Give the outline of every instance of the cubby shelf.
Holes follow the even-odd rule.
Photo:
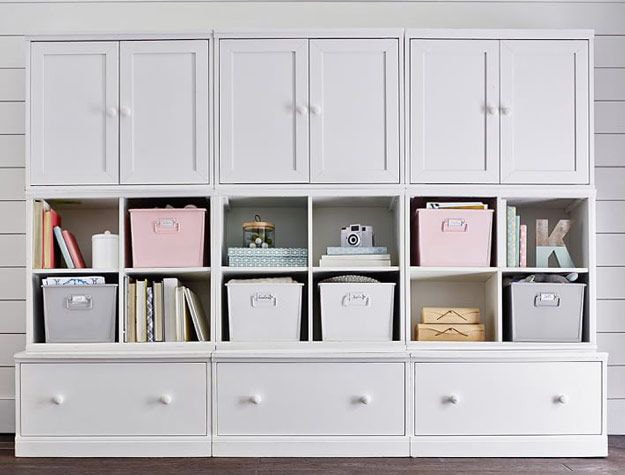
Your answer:
[[[381,266],[379,267],[313,267],[313,272],[316,273],[367,273],[390,272],[395,272],[400,270],[400,266],[387,266],[383,267]]]
[[[124,272],[129,275],[157,274],[162,275],[187,275],[207,273],[211,272],[211,267],[177,267],[175,268],[159,267],[149,268],[125,268]]]
[[[273,274],[294,273],[307,272],[309,267],[230,267],[226,266],[221,268],[222,274]]]
[[[60,268],[56,269],[33,269],[32,272],[35,275],[84,275],[103,274],[107,274],[118,273],[120,269],[98,268],[97,269],[91,268],[69,269],[67,268]]]
[[[573,273],[580,273],[578,274],[588,273],[589,269],[587,268],[557,268],[553,267],[545,268],[526,267],[528,268],[514,267],[505,267],[500,270],[505,273],[529,274],[540,273],[552,273],[556,274]]]

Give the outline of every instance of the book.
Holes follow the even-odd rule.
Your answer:
[[[148,284],[146,290],[146,338],[148,342],[155,342],[154,319],[154,306],[153,291],[153,287]]]
[[[126,325],[125,342],[137,342],[136,335],[136,284],[133,282],[129,282],[126,278],[127,282],[126,303]]]
[[[147,342],[147,316],[146,314],[147,280],[136,280],[136,342]]]
[[[209,327],[207,318],[197,294],[187,287],[184,290],[184,294],[194,328],[199,341],[209,341]]]
[[[322,256],[319,262],[319,267],[387,267],[391,265],[390,254],[381,254],[379,255],[334,255],[330,256],[326,255]]]
[[[520,253],[520,258],[519,267],[527,267],[527,225],[520,225],[520,241],[519,245]]]
[[[55,226],[61,226],[61,217],[53,208],[44,211],[43,220],[43,228],[42,232],[43,236],[43,269],[52,269],[56,268],[56,263],[54,241],[53,230]]]
[[[160,342],[164,342],[164,320],[163,297],[163,282],[153,282],[154,312],[154,332],[155,336],[154,341]]]
[[[193,331],[192,324],[186,303],[185,294],[185,286],[180,286],[176,288],[175,298],[176,306],[176,331],[177,341],[182,342],[192,341],[193,336]]]
[[[342,247],[327,247],[327,254],[332,256],[337,255],[369,255],[373,254],[377,255],[384,254],[388,254],[388,250],[387,247],[378,246],[374,247]]]
[[[75,268],[67,246],[63,237],[61,228],[59,226],[55,226],[53,229],[54,236],[66,266],[69,269],[73,269]]]
[[[75,237],[71,232],[66,229],[62,231],[63,237],[68,250],[75,268],[86,268],[85,262]]]
[[[519,267],[520,265],[520,225],[521,227],[520,220],[520,215],[516,215],[515,230],[515,237],[516,241],[515,250],[515,267]]]
[[[179,279],[171,277],[173,278],[163,278],[163,299],[164,321],[164,341],[173,342],[177,341],[176,306],[175,296],[176,294],[176,289],[179,285]]]
[[[507,206],[506,225],[507,223],[506,236],[507,250],[506,254],[507,266],[510,267],[515,267],[515,257],[516,237],[516,207],[512,206]]]
[[[44,207],[48,204],[41,200],[37,200],[33,202],[33,217],[32,240],[32,267],[35,269],[41,269],[43,262],[43,244],[42,239],[43,219]]]
[[[488,209],[488,205],[482,202],[426,202],[426,209],[470,209],[483,210]]]

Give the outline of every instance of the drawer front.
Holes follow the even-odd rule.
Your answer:
[[[403,435],[405,431],[405,363],[218,363],[216,376],[217,394],[217,431],[219,435]]]
[[[131,363],[21,364],[21,436],[75,436],[90,435],[94,436],[167,435],[205,435],[207,431],[207,364],[200,363]]]
[[[568,434],[600,434],[602,427],[602,362],[503,362],[499,363],[416,363],[415,368],[415,381],[416,399],[415,426],[417,435],[545,435]]]

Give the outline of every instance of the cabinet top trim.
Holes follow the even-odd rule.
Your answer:
[[[567,40],[576,39],[591,40],[594,36],[594,30],[590,29],[405,29],[405,37],[408,39],[542,39]]]

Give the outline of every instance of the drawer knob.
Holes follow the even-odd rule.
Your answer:
[[[458,404],[459,400],[459,397],[456,395],[450,395],[446,397],[446,402],[450,404]]]
[[[127,117],[131,116],[131,110],[129,107],[123,106],[125,107],[121,107],[120,112],[122,116]]]
[[[299,115],[304,115],[308,112],[308,108],[307,107],[303,105],[300,105],[296,107],[296,110]]]
[[[501,114],[504,115],[510,115],[511,111],[510,107],[505,106],[501,106],[500,109]]]
[[[249,397],[249,402],[255,405],[257,405],[261,404],[262,400],[262,398],[260,395],[256,394],[253,395]]]
[[[53,404],[58,405],[60,405],[64,403],[65,399],[61,394],[53,396],[51,400]]]
[[[159,401],[161,404],[166,405],[170,405],[173,401],[173,400],[172,396],[168,394],[163,394],[165,395],[160,396]]]
[[[569,400],[568,396],[564,394],[562,394],[557,396],[556,395],[555,402],[556,402],[560,404],[567,404]]]
[[[487,104],[486,107],[486,111],[488,115],[495,115],[496,111],[496,108],[490,104]]]
[[[109,117],[116,117],[117,115],[117,108],[115,107],[110,107],[107,109],[107,113]]]
[[[360,398],[358,399],[361,404],[366,405],[370,404],[372,400],[371,396],[367,394],[360,396]]]
[[[317,105],[311,105],[310,108],[311,113],[315,115],[319,115],[321,112],[321,107]]]

